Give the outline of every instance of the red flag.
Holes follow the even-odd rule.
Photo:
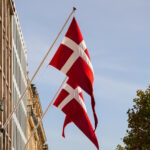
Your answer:
[[[75,18],[74,17],[69,28],[62,42],[53,58],[49,64],[61,71],[65,74],[79,86],[91,96],[91,102],[94,116],[95,124],[95,129],[96,129],[98,121],[95,110],[95,102],[93,92],[93,86],[94,76],[93,69],[89,55],[89,54],[84,41],[81,33],[79,27]]]
[[[94,144],[97,148],[98,150],[99,148],[98,142],[94,131],[94,130],[87,114],[86,107],[83,98],[82,92],[80,87],[79,86],[75,86],[71,80],[69,80],[64,87],[58,96],[55,102],[54,101],[54,105],[63,111],[66,115],[66,117],[64,123],[63,129],[63,133],[62,134],[64,138],[65,136],[64,129],[68,123],[72,122],[88,137]]]

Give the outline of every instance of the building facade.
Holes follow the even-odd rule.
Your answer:
[[[29,81],[27,75],[27,56],[23,36],[19,22],[19,21],[13,0],[0,0],[0,150],[21,150],[24,146],[40,118],[42,114],[42,110],[38,94],[36,89]],[[48,145],[44,143],[46,143],[46,138],[44,130],[42,123],[41,123],[36,133],[33,138],[30,142],[28,146],[28,150],[48,150]],[[21,95],[24,91],[28,84],[29,87],[28,90],[17,109],[8,125],[5,130],[2,128],[13,109]]]
[[[12,18],[12,48],[12,64],[13,68],[12,75],[12,97],[13,107],[16,105],[17,101],[20,97],[21,95],[24,91],[27,85],[27,79],[26,81],[27,75],[27,61],[26,50],[22,33],[17,14],[16,10]],[[26,137],[26,125],[27,113],[26,109],[27,99],[27,95],[26,93],[23,99],[18,107],[16,112],[13,115],[12,129],[14,130],[12,131],[13,137],[13,142],[12,149],[15,150],[21,150],[24,146],[27,140]]]
[[[27,110],[27,117],[28,115],[27,124],[27,138],[29,138],[32,132],[36,126],[43,113],[42,110],[39,97],[36,88],[33,84],[32,85],[28,79],[28,93]],[[42,122],[41,122],[38,128],[36,133],[34,135],[30,142],[29,142],[27,150],[48,150],[48,145],[46,143],[46,137]]]
[[[12,124],[11,120],[9,124],[6,129],[7,130],[3,130],[3,126],[9,115],[12,110],[12,15],[13,15],[15,10],[14,8],[13,1],[11,0],[0,0],[0,149],[5,150],[11,150],[12,146]]]

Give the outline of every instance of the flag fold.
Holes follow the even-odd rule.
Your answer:
[[[88,137],[97,148],[98,150],[99,148],[98,141],[94,130],[87,114],[87,112],[83,97],[82,93],[81,88],[72,81],[69,79],[61,91],[54,103],[54,107],[55,106],[61,110],[66,114],[66,117],[64,122],[62,136],[65,137],[65,132],[64,132],[66,125],[72,122]]]
[[[65,36],[63,40],[55,54],[51,61],[50,60],[50,65],[51,65],[59,70],[65,74],[69,77],[69,79],[73,80],[76,85],[80,87],[87,93],[91,96],[91,103],[94,117],[95,125],[95,130],[97,127],[98,121],[97,116],[95,110],[95,101],[93,91],[93,89],[94,73],[92,64],[90,58],[85,42],[81,33],[77,22],[75,18],[74,17]]]

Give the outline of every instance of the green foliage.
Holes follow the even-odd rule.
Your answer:
[[[121,145],[117,145],[117,146],[116,150],[124,150],[124,149]]]
[[[138,90],[137,93],[137,97],[132,101],[136,104],[134,104],[132,109],[130,109],[127,111],[128,117],[128,127],[127,134],[123,139],[123,141],[125,145],[125,150],[150,150],[150,87],[148,87],[148,88],[145,92],[141,90]],[[122,150],[121,148],[120,150]]]

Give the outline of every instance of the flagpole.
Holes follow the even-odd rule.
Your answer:
[[[60,35],[64,29],[65,27],[72,15],[76,10],[76,9],[74,6],[73,8],[67,19],[61,29],[53,42],[49,48],[47,52],[40,63],[33,75],[31,79],[31,84],[33,80],[37,74],[44,62],[49,54],[51,50],[55,44]],[[14,107],[12,112],[10,114],[3,127],[4,131],[12,118],[14,112],[16,112],[17,108],[19,105],[27,90],[29,86],[28,87],[28,83],[27,86],[23,93],[22,94]]]
[[[41,117],[38,122],[36,126],[32,132],[31,133],[31,134],[28,139],[25,145],[22,150],[25,150],[28,144],[34,135],[37,129],[42,121],[42,120],[46,114],[53,103],[56,98],[56,97],[60,91],[62,87],[66,81],[67,79],[67,75],[64,80],[62,82],[59,88],[56,93],[53,97],[46,109]]]

